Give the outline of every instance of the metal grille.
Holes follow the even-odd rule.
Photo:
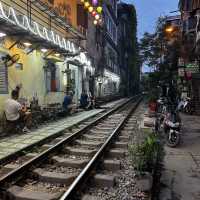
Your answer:
[[[8,92],[8,74],[7,67],[5,65],[1,64],[0,67],[0,94],[7,94]]]

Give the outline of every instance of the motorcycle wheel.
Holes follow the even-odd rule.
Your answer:
[[[170,135],[168,134],[170,134],[170,130],[167,130],[166,135],[166,141],[168,146],[174,148],[172,147],[176,147],[180,142],[180,138],[181,140],[180,136],[181,135],[174,132],[172,134],[170,139]]]

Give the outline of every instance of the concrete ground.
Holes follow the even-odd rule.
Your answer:
[[[183,129],[182,128],[183,133],[181,145],[176,148],[170,148],[166,147],[166,155],[164,163],[164,167],[161,179],[161,191],[159,196],[159,200],[200,200],[200,116],[194,116],[182,115]]]

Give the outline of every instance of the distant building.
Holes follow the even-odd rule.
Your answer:
[[[190,79],[188,80],[187,80],[189,87],[186,91],[193,99],[193,102],[197,113],[200,113],[200,1],[198,0],[180,0],[179,3],[179,8],[181,12],[182,26],[182,42],[183,46],[182,51],[182,61],[185,71],[186,74],[189,75]]]
[[[131,60],[133,57],[137,58],[136,54],[137,54],[136,50],[137,50],[136,36],[134,39],[134,34],[137,35],[136,34],[136,32],[134,33],[134,26],[136,27],[137,25],[131,25],[138,22],[134,22],[132,17],[134,14],[135,9],[133,5],[124,3],[119,3],[118,6],[118,41],[119,57],[118,62],[119,60],[121,79],[121,92],[126,94],[124,95],[127,95],[137,93],[139,89],[140,75],[140,73],[141,67],[139,63],[136,64],[135,69]],[[135,46],[134,51],[133,49],[133,45],[135,45]],[[134,43],[135,40],[135,44]]]

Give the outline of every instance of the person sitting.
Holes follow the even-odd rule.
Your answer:
[[[92,95],[90,91],[88,94],[88,104],[86,108],[89,110],[92,109],[96,108],[95,107],[95,97],[93,96]]]
[[[63,107],[66,113],[68,113],[72,114],[74,111],[76,106],[77,105],[73,104],[73,92],[70,91],[69,94],[67,92],[64,98],[63,105]]]
[[[32,122],[31,113],[29,112],[26,111],[28,110],[24,110],[23,106],[17,101],[19,97],[19,91],[17,90],[13,90],[11,94],[11,98],[6,100],[5,105],[5,115],[8,122],[11,122],[15,124],[16,126],[20,124],[20,123],[24,123],[24,127],[22,131],[25,132],[29,132],[30,130],[28,129],[29,125],[30,127]]]
[[[80,102],[80,108],[86,109],[89,103],[88,101],[88,97],[87,92],[86,94],[84,90],[81,95]]]

